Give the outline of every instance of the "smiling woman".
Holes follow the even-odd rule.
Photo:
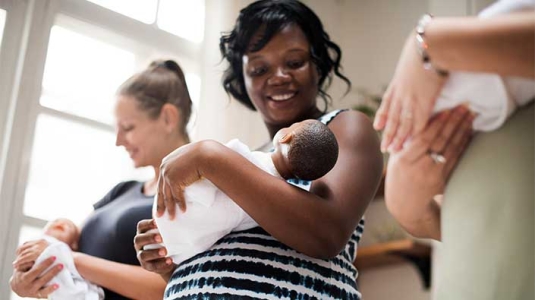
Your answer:
[[[316,118],[320,116],[321,112],[316,110],[316,98],[318,87],[318,73],[310,55],[308,41],[302,30],[296,25],[291,24],[283,28],[261,49],[254,51],[255,47],[261,40],[259,35],[255,36],[249,49],[243,57],[244,80],[246,88],[250,93],[249,99],[253,100],[247,104],[252,104],[254,108],[260,112],[266,124],[275,124],[283,121],[285,126],[296,122],[300,115],[295,112],[302,111],[314,112],[312,117]],[[268,131],[272,134],[278,130],[268,126]],[[241,103],[247,103],[244,96]]]
[[[253,299],[305,298],[328,299],[360,299],[353,262],[364,225],[363,215],[377,188],[382,174],[382,156],[379,150],[379,142],[368,118],[363,114],[352,111],[337,111],[326,113],[317,106],[317,97],[329,98],[325,91],[333,74],[350,83],[339,71],[341,55],[340,49],[329,37],[315,13],[297,0],[264,0],[255,2],[242,10],[232,31],[221,38],[220,47],[223,56],[230,64],[223,77],[224,89],[251,110],[258,110],[270,135],[265,147],[271,147],[271,140],[279,129],[307,119],[319,119],[326,123],[335,136],[339,146],[339,155],[335,166],[324,176],[314,181],[303,190],[268,174],[221,144],[212,141],[198,142],[182,148],[177,155],[167,158],[164,164],[158,195],[167,200],[157,207],[160,214],[167,206],[169,214],[174,214],[175,201],[184,206],[181,187],[202,177],[210,180],[258,223],[259,227],[225,236],[209,249],[176,266],[158,250],[143,250],[144,246],[160,239],[160,235],[148,230],[156,228],[152,219],[139,222],[135,243],[141,265],[148,270],[161,274],[168,282],[165,299],[183,299],[204,298],[233,299],[244,296]]]
[[[161,299],[164,285],[160,278],[140,268],[136,256],[136,252],[131,243],[135,234],[135,227],[140,220],[151,216],[153,199],[160,164],[163,158],[173,150],[189,142],[189,138],[186,128],[191,112],[191,102],[182,69],[173,61],[154,61],[146,70],[134,75],[121,85],[117,93],[116,112],[117,131],[116,144],[125,147],[136,167],[151,167],[154,171],[154,177],[146,182],[128,181],[119,183],[103,198],[93,205],[94,211],[87,218],[81,230],[78,245],[78,252],[73,252],[74,264],[79,274],[84,278],[102,287],[105,293],[105,300],[114,299],[118,300],[135,298],[148,299]],[[29,270],[15,269],[11,281],[11,289],[22,297],[46,297],[61,286],[56,284],[46,285],[48,281],[62,271],[62,266],[52,257],[47,257],[42,263],[36,264]],[[43,240],[27,242],[17,250],[17,261],[39,252],[43,246]],[[70,195],[71,202],[76,203],[72,199],[78,192]],[[54,264],[52,268],[46,269]]]

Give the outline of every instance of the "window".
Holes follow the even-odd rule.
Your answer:
[[[49,220],[59,217],[67,217],[80,224],[92,210],[92,204],[99,200],[118,182],[134,177],[140,178],[145,174],[150,175],[150,169],[140,170],[135,174],[130,160],[123,149],[115,147],[115,134],[108,130],[103,130],[44,114],[38,117],[31,160],[30,173],[25,195],[24,208],[24,214],[38,219]]]
[[[5,27],[6,11],[1,9],[0,9],[0,46],[1,46],[3,37],[4,25]]]
[[[135,72],[135,54],[128,51],[59,26],[54,26],[51,31],[51,35],[47,55],[43,83],[43,90],[40,104],[60,111],[103,122],[111,125],[113,121],[113,108],[115,91],[121,83]]]
[[[157,0],[86,0],[93,3],[94,3],[111,10],[142,22],[148,24],[153,24],[155,20],[157,8]]]
[[[21,228],[19,238],[17,245],[21,244],[25,241],[31,240],[36,238],[39,237],[42,232],[42,229],[36,227],[24,225]],[[21,300],[36,299],[34,298],[22,298],[16,295],[15,293],[11,292],[11,295],[10,300]]]
[[[158,13],[158,27],[166,31],[194,42],[199,43],[203,41],[204,33],[205,9],[205,5],[204,0],[197,0],[193,1],[189,0],[160,0],[160,3]]]
[[[152,177],[152,168],[134,169],[133,164],[124,149],[115,146],[115,136],[113,112],[116,91],[120,84],[136,72],[142,70],[154,59],[174,59],[183,67],[195,112],[198,108],[201,87],[199,46],[191,40],[202,40],[204,24],[198,25],[196,38],[180,38],[159,27],[172,26],[185,23],[158,22],[172,15],[163,16],[158,10],[191,7],[203,12],[198,19],[185,24],[191,26],[204,21],[204,0],[193,0],[191,5],[174,6],[161,0],[70,0],[53,2],[58,5],[48,5],[41,1],[7,1],[14,4],[0,11],[0,36],[19,38],[26,49],[16,49],[4,53],[24,53],[13,57],[13,60],[32,58],[32,64],[24,62],[12,66],[14,90],[26,91],[18,93],[12,111],[13,126],[0,130],[0,138],[7,140],[5,155],[0,158],[6,164],[1,171],[14,169],[15,173],[0,173],[2,187],[0,195],[6,195],[7,209],[0,215],[7,218],[9,226],[1,237],[7,240],[0,249],[0,299],[22,299],[9,291],[8,284],[16,244],[39,236],[45,223],[54,218],[67,217],[80,225],[92,210],[92,204],[99,200],[117,183],[124,180],[145,180]],[[7,13],[14,16],[13,20],[25,20],[33,17],[41,22],[29,22],[29,32],[44,38],[34,39],[24,33],[26,28],[10,26],[3,32]],[[95,4],[125,15],[110,19],[110,13]],[[193,116],[189,129],[192,136],[194,118]],[[136,23],[126,17],[141,21]],[[26,25],[22,21],[14,24]]]
[[[141,178],[150,176],[151,170],[145,169],[135,173],[130,160],[122,149],[115,147],[115,137],[113,129],[113,115],[114,95],[117,87],[135,72],[136,58],[134,53],[97,39],[89,37],[67,28],[56,25],[52,27],[45,65],[40,102],[44,110],[38,116],[34,138],[30,168],[23,209],[24,215],[43,220],[49,220],[60,217],[67,217],[80,224],[92,210],[92,204],[101,199],[113,185],[130,177]]]
[[[156,24],[158,28],[170,33],[188,40],[195,43],[199,43],[203,41],[204,33],[205,11],[205,0],[86,0],[96,4],[147,24]]]

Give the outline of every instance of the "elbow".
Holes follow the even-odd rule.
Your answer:
[[[328,260],[334,258],[342,252],[345,248],[349,240],[351,233],[349,235],[345,234],[334,234],[331,232],[327,232],[321,236],[317,236],[314,240],[313,245],[301,252],[313,258],[322,259]]]
[[[403,226],[402,224],[402,228],[406,231],[412,236],[416,238],[423,239],[431,239],[439,241],[441,241],[441,234],[440,225],[438,224],[430,224],[420,223],[422,224],[413,225],[409,227],[410,226]]]
[[[160,300],[164,298],[165,285],[162,287],[154,287],[150,289],[146,290],[146,292],[141,299],[156,300]]]
[[[440,209],[406,209],[406,203],[396,202],[396,200],[386,197],[385,200],[387,209],[405,231],[416,238],[431,239],[441,241],[440,213]]]
[[[387,202],[385,198],[387,209],[397,222],[403,230],[405,230],[407,233],[416,238],[428,238],[422,225],[420,221],[414,216],[409,216],[404,214],[403,210],[399,210],[395,204]]]

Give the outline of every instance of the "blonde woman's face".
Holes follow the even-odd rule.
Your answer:
[[[137,100],[132,97],[126,96],[118,96],[115,108],[116,126],[116,146],[123,146],[134,163],[135,167],[154,166],[158,167],[163,159],[168,153],[167,141],[168,134],[161,118],[151,119],[147,113],[139,108]]]

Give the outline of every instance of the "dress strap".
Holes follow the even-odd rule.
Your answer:
[[[342,112],[349,110],[347,109],[338,109],[340,110],[335,110],[328,113],[324,115],[317,119],[326,125],[328,125],[336,116]]]

